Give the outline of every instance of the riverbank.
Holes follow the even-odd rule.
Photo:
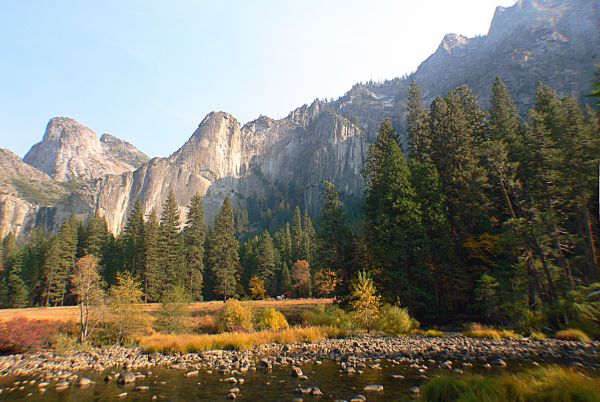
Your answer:
[[[266,344],[242,351],[226,351],[220,350],[182,354],[145,353],[141,348],[112,347],[64,355],[49,352],[0,356],[0,376],[19,376],[37,379],[51,386],[59,383],[75,384],[78,380],[77,373],[90,371],[103,372],[110,369],[131,372],[161,367],[189,372],[201,370],[224,374],[239,373],[263,369],[267,371],[277,365],[299,365],[330,360],[335,361],[346,372],[358,374],[363,367],[383,362],[400,365],[418,365],[426,376],[428,369],[461,370],[465,367],[478,367],[484,369],[505,368],[514,361],[525,362],[535,365],[555,363],[600,372],[600,342],[578,342],[555,340],[536,340],[518,339],[496,340],[466,338],[462,336],[438,337],[409,336],[401,337],[385,337],[362,336],[342,339],[329,339],[311,343],[279,344]]]

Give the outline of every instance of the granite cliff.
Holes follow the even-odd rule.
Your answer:
[[[169,192],[173,190],[185,214],[185,206],[196,192],[205,196],[205,207],[210,220],[214,216],[225,196],[231,196],[237,205],[244,206],[250,198],[269,198],[277,188],[292,188],[307,209],[316,214],[321,201],[319,196],[323,179],[332,180],[347,197],[361,197],[363,182],[360,174],[368,145],[384,117],[390,117],[402,134],[406,95],[411,81],[415,80],[422,88],[427,102],[459,85],[468,84],[486,106],[494,78],[499,75],[506,83],[522,111],[533,102],[536,84],[542,80],[557,89],[561,95],[572,95],[582,100],[589,90],[600,55],[600,0],[521,0],[511,7],[497,9],[487,35],[469,39],[457,34],[446,35],[435,52],[411,75],[379,83],[357,84],[343,96],[332,102],[315,101],[296,109],[283,119],[276,120],[263,116],[242,126],[232,115],[216,111],[205,117],[187,142],[169,157],[148,160],[131,145],[107,135],[98,140],[95,133],[71,119],[59,118],[51,120],[41,143],[35,145],[23,160],[61,182],[82,178],[86,184],[70,192],[69,197],[59,197],[42,219],[39,203],[32,202],[26,220],[55,230],[68,215],[75,214],[84,219],[97,211],[105,216],[113,233],[121,229],[135,200],[140,199],[146,211],[160,209]],[[0,222],[0,234],[16,226],[6,211]],[[22,234],[37,224],[20,224]]]

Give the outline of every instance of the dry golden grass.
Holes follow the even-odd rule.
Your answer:
[[[138,339],[139,345],[149,353],[155,352],[172,353],[176,352],[185,353],[197,352],[209,350],[242,350],[251,348],[258,345],[271,343],[286,344],[298,342],[313,342],[342,335],[338,329],[323,327],[295,327],[275,332],[271,330],[247,333],[196,334],[170,335],[157,333],[147,336],[143,336]]]
[[[37,320],[76,321],[79,317],[78,306],[67,306],[65,307],[39,307],[15,309],[0,309],[0,322],[9,320],[19,317]],[[261,308],[272,307],[277,309],[285,315],[299,316],[304,311],[310,309],[318,305],[327,305],[332,304],[333,299],[291,299],[289,300],[277,300],[243,301],[242,303],[247,304],[255,308]],[[193,316],[211,315],[217,312],[223,305],[223,301],[191,303],[190,308]],[[142,304],[144,311],[151,313],[158,311],[161,305],[160,303]]]
[[[463,332],[464,336],[472,338],[477,338],[497,340],[506,339],[519,339],[523,337],[511,330],[496,329],[489,327],[476,323],[470,325],[468,330]]]

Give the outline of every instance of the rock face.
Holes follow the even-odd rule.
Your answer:
[[[44,226],[44,212],[58,201],[67,196],[67,191],[61,184],[56,182],[46,174],[23,162],[18,156],[7,150],[0,149],[0,196],[0,239],[11,232],[18,236],[23,233],[27,234],[37,226]]]
[[[120,161],[136,169],[149,160],[148,156],[142,152],[133,145],[116,137],[106,133],[101,136],[100,141],[103,147],[107,153],[113,156]]]
[[[313,214],[319,211],[322,182],[330,179],[347,198],[359,198],[363,190],[361,171],[368,146],[384,118],[390,117],[402,135],[408,86],[414,79],[421,86],[427,102],[459,85],[468,84],[486,106],[495,76],[501,76],[523,112],[534,102],[536,82],[544,81],[558,90],[561,95],[573,95],[582,100],[589,90],[600,54],[600,0],[521,0],[511,7],[496,10],[488,35],[474,38],[453,34],[446,35],[437,50],[410,76],[380,83],[358,84],[333,103],[317,101],[293,111],[286,117],[277,121],[264,116],[242,126],[234,117],[222,112],[211,113],[204,119],[188,141],[172,156],[148,160],[131,145],[105,134],[99,142],[93,132],[72,119],[56,118],[49,123],[43,141],[32,148],[24,160],[60,181],[76,178],[90,179],[84,186],[56,204],[48,214],[53,219],[44,219],[49,229],[55,229],[72,213],[85,219],[97,211],[106,217],[111,230],[116,233],[123,227],[134,202],[140,198],[147,213],[153,208],[159,211],[169,192],[174,191],[185,215],[185,206],[196,192],[203,196],[209,221],[216,213],[224,197],[229,195],[237,206],[245,206],[254,199],[269,199],[278,191],[293,195]]]
[[[213,218],[226,195],[231,196],[238,205],[244,203],[246,198],[251,196],[264,197],[273,186],[289,184],[301,189],[306,205],[318,204],[319,184],[326,179],[336,182],[340,189],[350,194],[360,194],[363,185],[360,170],[366,149],[366,142],[361,129],[340,115],[322,110],[326,104],[316,101],[310,106],[302,106],[280,121],[262,117],[241,127],[236,119],[224,112],[213,112],[204,119],[188,141],[172,155],[166,158],[154,158],[133,172],[105,176],[89,183],[55,208],[55,216],[57,224],[73,212],[84,219],[96,210],[106,217],[111,230],[117,232],[124,226],[129,210],[139,197],[147,213],[154,208],[159,211],[169,192],[173,190],[181,206],[185,207],[194,194],[204,195],[208,218]],[[186,211],[182,208],[182,216]]]
[[[92,179],[109,174],[120,174],[124,172],[134,170],[139,164],[135,166],[129,163],[139,159],[139,150],[134,157],[130,150],[133,146],[113,137],[106,137],[104,143],[100,141],[92,130],[73,119],[64,117],[56,117],[49,121],[42,141],[34,145],[25,156],[23,160],[57,180],[63,182],[75,179]]]

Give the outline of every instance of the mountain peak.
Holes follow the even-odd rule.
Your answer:
[[[23,159],[28,164],[46,173],[53,178],[59,181],[68,181],[74,179],[93,179],[108,174],[117,174],[132,170],[132,166],[120,160],[109,152],[105,148],[98,138],[95,132],[74,119],[67,117],[55,117],[48,122],[42,141],[33,146]]]

